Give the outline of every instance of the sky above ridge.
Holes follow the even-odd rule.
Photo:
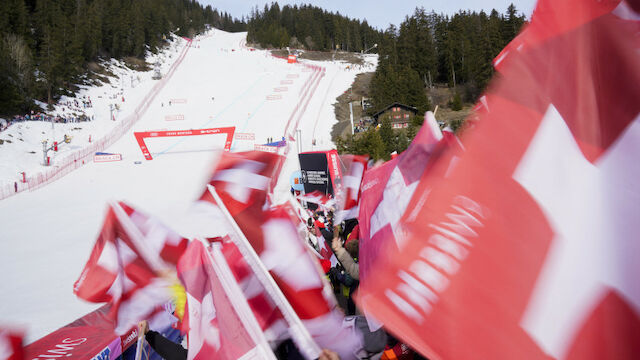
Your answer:
[[[298,4],[309,4],[320,7],[332,12],[337,12],[348,17],[362,20],[366,19],[370,25],[379,29],[386,29],[390,23],[398,26],[407,15],[411,15],[416,7],[424,7],[427,11],[434,10],[438,13],[452,14],[463,9],[468,9],[477,11],[484,10],[488,12],[495,8],[499,13],[505,13],[508,6],[513,3],[518,11],[525,14],[529,18],[535,5],[536,0],[433,0],[429,1],[425,0],[366,1],[362,0],[308,0],[304,1],[292,0],[278,0],[279,6]],[[229,13],[234,17],[248,16],[256,4],[261,11],[266,4],[273,1],[255,0],[197,0],[204,5],[210,5],[220,11]]]

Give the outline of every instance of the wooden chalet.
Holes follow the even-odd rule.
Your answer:
[[[385,119],[389,119],[392,126],[392,128],[407,128],[410,122],[411,117],[417,115],[418,111],[415,107],[410,106],[395,102],[382,110],[373,115],[375,122],[380,123]]]

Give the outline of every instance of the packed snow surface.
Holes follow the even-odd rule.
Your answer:
[[[77,299],[71,290],[88,258],[102,224],[108,201],[123,200],[145,212],[155,215],[184,236],[195,237],[206,231],[193,214],[193,203],[203,191],[207,178],[224,143],[224,135],[214,135],[152,139],[146,140],[154,159],[146,161],[132,133],[137,131],[194,129],[235,126],[238,133],[254,133],[256,140],[234,140],[232,151],[252,150],[255,144],[264,144],[268,138],[281,139],[290,116],[301,99],[302,86],[312,74],[301,66],[271,56],[267,51],[253,50],[246,47],[246,33],[229,33],[214,30],[194,40],[184,60],[140,120],[122,137],[105,151],[122,155],[122,161],[88,164],[66,176],[34,191],[23,191],[0,202],[0,273],[4,274],[0,287],[0,325],[23,326],[27,334],[26,342],[30,343],[100,306]],[[83,88],[76,99],[91,99],[93,107],[83,111],[96,119],[90,122],[55,124],[34,121],[15,124],[0,134],[1,139],[13,139],[0,147],[0,180],[14,182],[22,171],[32,173],[42,170],[42,140],[60,140],[65,134],[73,137],[71,142],[60,146],[59,153],[51,155],[54,167],[57,155],[87,146],[89,140],[102,136],[132,111],[154,86],[153,71],[134,72],[113,61],[112,68],[116,76],[110,84]],[[355,68],[344,63],[327,61],[313,63],[326,69],[299,123],[302,151],[332,149],[330,130],[336,121],[332,104],[350,85],[358,72],[373,71],[377,63],[375,55],[365,55],[366,65]],[[164,73],[188,42],[176,38],[169,48],[147,61],[159,63]],[[298,167],[296,145],[290,153],[275,197],[284,200],[289,190],[289,175]],[[120,110],[115,112],[116,120],[112,119],[109,104],[118,104]],[[55,109],[60,115],[71,110],[59,106]],[[267,100],[269,95],[281,95],[281,99]]]

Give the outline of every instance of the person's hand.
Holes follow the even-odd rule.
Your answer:
[[[337,252],[341,247],[342,249],[342,245],[340,240],[337,236],[333,238],[332,243],[331,245],[333,250]]]
[[[146,334],[149,330],[148,323],[146,320],[143,320],[138,323],[138,334],[141,335],[146,335]]]
[[[319,357],[318,360],[340,360],[338,354],[332,351],[327,349],[323,349],[322,352]]]

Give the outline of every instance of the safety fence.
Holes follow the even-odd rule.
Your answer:
[[[17,193],[26,190],[35,190],[68,174],[74,170],[93,160],[93,156],[96,152],[100,152],[117,141],[144,115],[156,96],[164,87],[173,75],[186,56],[192,40],[187,40],[187,44],[185,45],[176,61],[172,64],[166,75],[158,82],[153,87],[147,94],[130,115],[126,117],[105,135],[98,139],[90,145],[80,150],[74,152],[56,161],[54,165],[46,170],[40,172],[27,177],[26,184],[22,183],[12,184],[5,184],[0,187],[0,200],[4,199]]]

